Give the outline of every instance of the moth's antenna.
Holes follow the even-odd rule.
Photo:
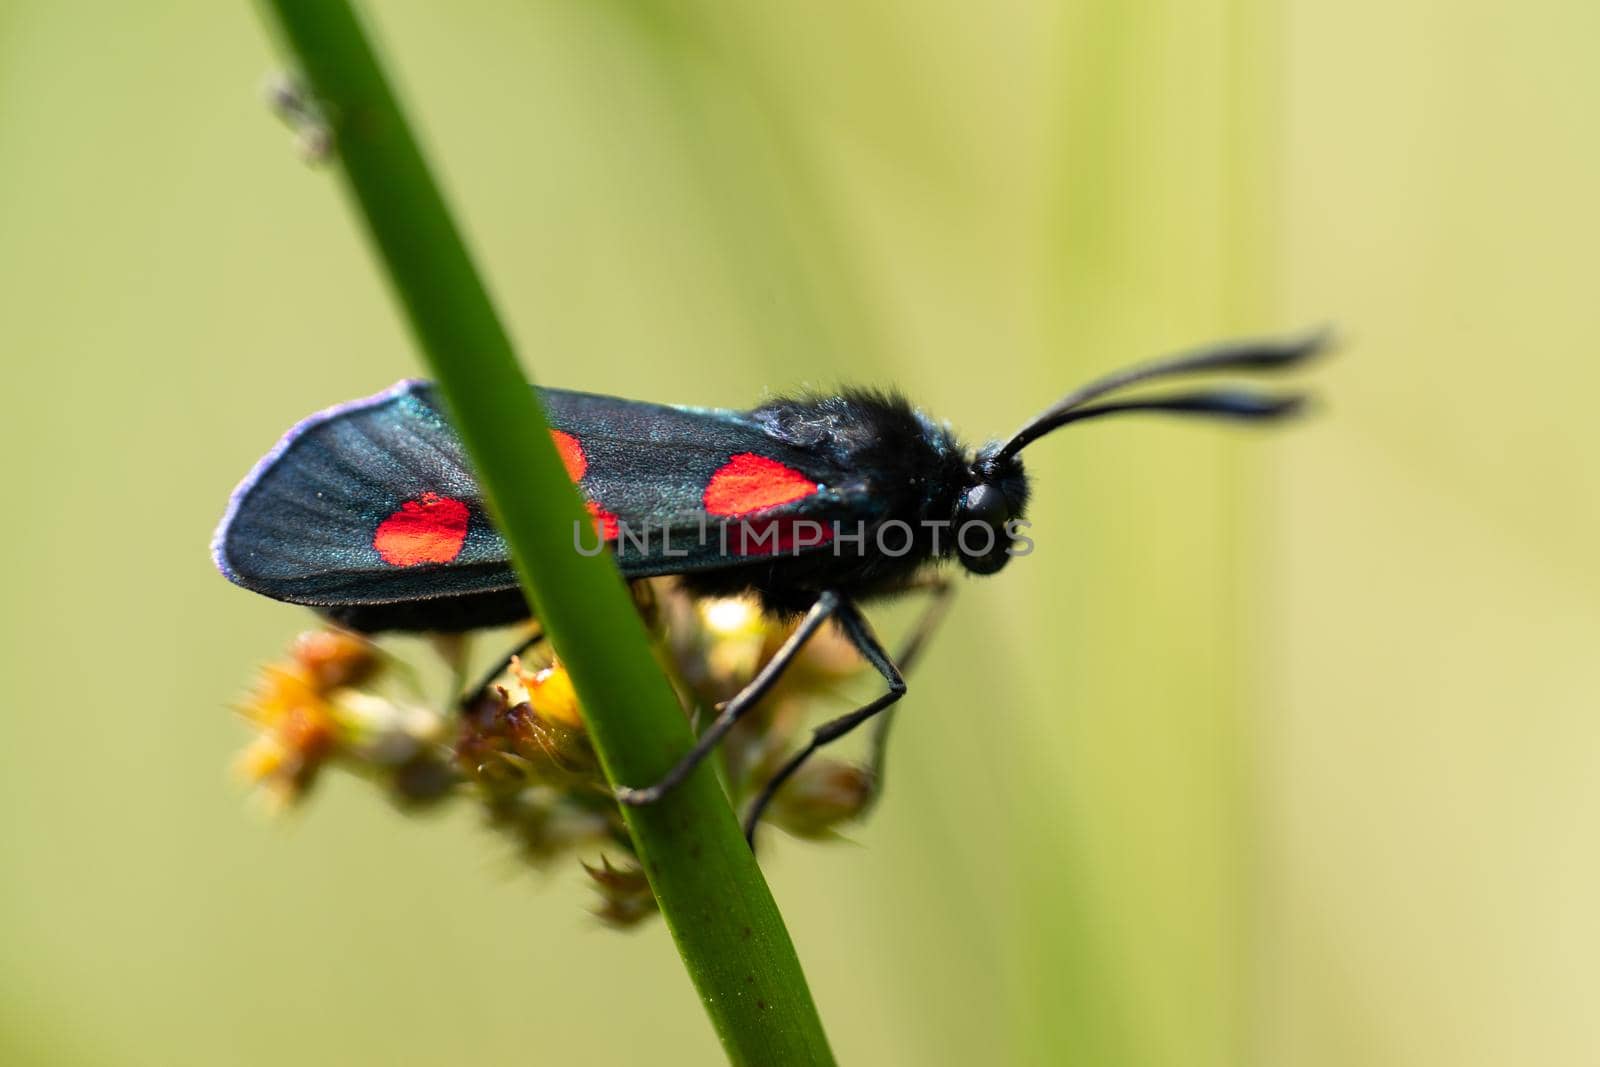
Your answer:
[[[1218,391],[1151,397],[1081,406],[1063,414],[1055,427],[1100,416],[1129,412],[1152,411],[1209,416],[1247,421],[1267,421],[1296,415],[1304,406],[1306,397],[1298,394],[1265,394],[1246,391]]]
[[[1244,392],[1201,393],[1086,406],[1091,401],[1131,385],[1167,377],[1221,371],[1278,371],[1297,367],[1327,347],[1332,333],[1325,327],[1297,339],[1232,342],[1122,370],[1078,388],[1022,428],[995,453],[994,459],[1007,458],[1038,438],[1066,424],[1091,417],[1129,411],[1163,411],[1241,419],[1271,419],[1291,414],[1302,404],[1299,396],[1274,396]]]

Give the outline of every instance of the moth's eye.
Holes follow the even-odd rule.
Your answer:
[[[1010,517],[1010,508],[1002,492],[994,485],[980,484],[966,491],[958,507],[955,522],[956,546],[962,563],[968,570],[978,574],[991,574],[1002,568],[1009,559],[1010,538],[1005,528]]]
[[[1003,494],[997,487],[987,484],[980,484],[966,491],[960,506],[960,512],[963,520],[980,522],[995,527],[1002,527],[1009,518],[1009,507]]]

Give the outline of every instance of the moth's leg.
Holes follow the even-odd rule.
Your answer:
[[[844,607],[843,599],[832,591],[823,593],[791,635],[750,683],[723,706],[717,717],[699,737],[694,747],[654,784],[643,788],[617,787],[616,798],[623,803],[639,807],[656,802],[668,791],[682,783],[717,746],[736,723],[770,690],[804,645],[826,622]]]
[[[907,688],[900,671],[885,651],[867,623],[853,604],[845,603],[838,610],[838,622],[843,632],[867,662],[882,675],[888,685],[888,692],[861,708],[815,727],[807,744],[793,755],[762,788],[752,804],[744,823],[746,839],[754,848],[754,833],[765,810],[784,783],[819,749],[843,736],[892,705],[904,695]]]
[[[512,661],[526,652],[545,638],[541,625],[535,620],[533,633],[502,659],[493,669],[483,676],[481,682],[462,697],[460,707],[469,710],[477,706],[486,695],[495,681],[510,668]]]
[[[940,576],[931,579],[924,587],[930,595],[919,618],[902,645],[894,661],[903,674],[909,674],[947,614],[954,592],[954,584],[947,578]],[[882,795],[888,737],[898,709],[890,706],[875,723],[871,740],[868,768],[871,776],[870,790],[862,810],[863,815],[873,807]]]

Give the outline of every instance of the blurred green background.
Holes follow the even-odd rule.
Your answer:
[[[994,581],[967,585],[899,720],[888,799],[852,847],[773,841],[767,865],[841,1060],[854,1064],[1587,1064],[1599,1062],[1600,615],[1595,250],[1600,244],[1599,5],[1343,1],[788,4],[622,0],[379,0],[368,8],[530,365],[546,383],[659,400],[741,407],[774,389],[847,380],[897,384],[975,438],[1004,431],[1090,373],[1215,336],[1337,321],[1349,343],[1319,376],[1323,416],[1276,437],[1134,420],[1072,431],[1031,450],[1038,554]],[[235,590],[212,572],[204,547],[229,489],[284,428],[307,412],[416,372],[408,340],[329,174],[305,168],[258,98],[274,59],[246,3],[8,3],[0,11],[0,324],[8,475],[0,771],[0,1062],[7,1064],[712,1063],[717,1046],[660,924],[620,936],[588,920],[581,874],[527,875],[468,817],[403,821],[363,787],[333,778],[296,819],[259,818],[225,770],[246,735],[229,702],[308,616]]]

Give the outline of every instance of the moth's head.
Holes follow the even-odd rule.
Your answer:
[[[952,522],[956,552],[964,568],[973,574],[986,575],[998,572],[1010,560],[1015,530],[1014,521],[1021,519],[1028,499],[1028,482],[1019,456],[998,457],[999,442],[984,447],[971,462],[967,486],[958,500]]]
[[[1327,346],[1328,336],[1325,330],[1298,338],[1230,343],[1113,373],[1072,392],[1004,441],[987,444],[971,460],[967,485],[955,509],[956,551],[966,570],[985,575],[999,571],[1010,558],[1016,527],[1028,498],[1028,485],[1019,454],[1026,446],[1064,425],[1096,417],[1137,412],[1162,412],[1244,422],[1272,421],[1296,414],[1304,399],[1297,394],[1275,394],[1235,387],[1185,393],[1109,397],[1125,388],[1159,379],[1205,373],[1258,373],[1294,369]]]

